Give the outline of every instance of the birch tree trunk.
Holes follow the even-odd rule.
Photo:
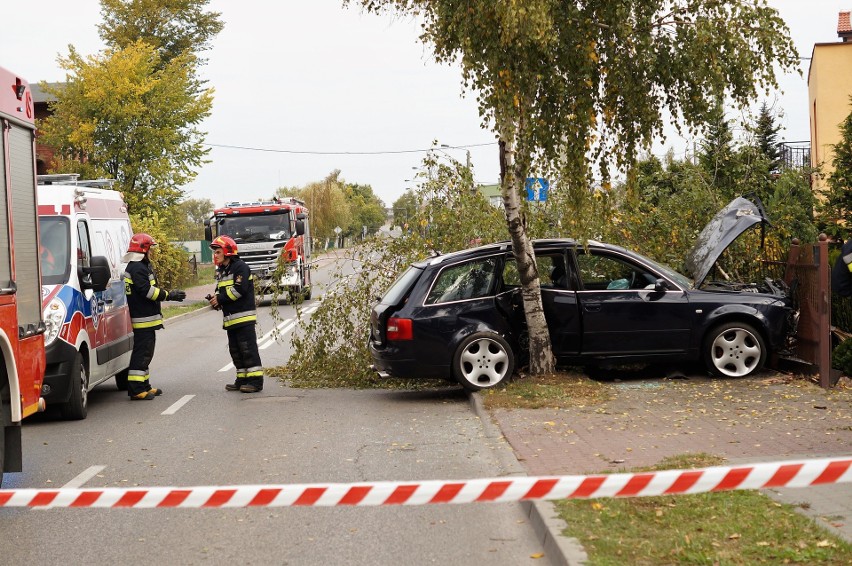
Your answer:
[[[533,375],[551,373],[555,368],[555,360],[541,300],[540,281],[533,247],[526,231],[526,224],[521,211],[520,195],[524,189],[526,172],[519,171],[515,157],[515,141],[517,137],[517,126],[513,124],[500,128],[500,147],[501,193],[505,210],[507,224],[520,277],[523,305],[528,328],[529,346],[529,372]]]

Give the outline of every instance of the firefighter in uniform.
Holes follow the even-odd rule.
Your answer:
[[[213,252],[213,260],[217,267],[216,274],[217,283],[215,295],[209,296],[209,302],[214,309],[221,309],[223,313],[223,328],[227,331],[229,351],[236,370],[235,382],[226,384],[225,389],[229,391],[239,391],[245,393],[255,393],[263,390],[263,370],[258,349],[255,327],[257,319],[253,277],[249,267],[239,256],[236,242],[228,236],[219,236],[211,242],[210,247]]]
[[[153,358],[156,338],[155,331],[164,327],[160,304],[163,300],[176,301],[183,301],[186,295],[183,290],[166,291],[159,287],[149,260],[149,251],[156,243],[150,235],[143,233],[137,233],[131,238],[127,253],[123,256],[123,261],[128,263],[123,277],[133,331],[134,340],[128,374],[128,394],[131,400],[150,400],[162,394],[162,389],[152,388],[149,383],[149,365]]]

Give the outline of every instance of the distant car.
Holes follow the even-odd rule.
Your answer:
[[[761,205],[740,197],[719,212],[701,234],[686,263],[694,280],[639,254],[614,245],[591,241],[584,244],[572,239],[550,239],[533,241],[541,282],[541,297],[558,365],[592,365],[607,362],[704,362],[709,371],[717,376],[740,377],[751,375],[763,366],[769,353],[782,349],[794,331],[797,315],[784,282],[768,280],[758,284],[703,283],[723,250],[749,227],[768,222]],[[371,312],[369,346],[374,370],[384,377],[453,379],[471,391],[493,387],[509,379],[526,353],[526,325],[520,293],[520,279],[509,241],[432,257],[407,268]]]

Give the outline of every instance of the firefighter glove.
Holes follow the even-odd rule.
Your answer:
[[[185,291],[181,290],[173,290],[168,293],[166,297],[166,301],[176,301],[181,302],[185,299],[186,295]]]

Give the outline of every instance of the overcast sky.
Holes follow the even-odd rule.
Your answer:
[[[209,61],[202,74],[216,90],[212,115],[204,125],[211,148],[209,160],[187,191],[190,197],[211,199],[216,206],[230,200],[246,200],[271,195],[278,186],[300,186],[320,180],[337,168],[347,182],[371,185],[388,206],[403,193],[432,142],[470,149],[476,181],[494,183],[499,174],[494,134],[482,128],[473,93],[462,96],[459,68],[435,65],[428,49],[418,42],[419,25],[408,20],[363,14],[356,8],[342,9],[340,0],[210,0],[210,9],[221,12],[226,26],[206,55]],[[81,54],[92,54],[103,48],[95,28],[101,17],[98,0],[41,0],[25,5],[37,9],[39,13],[17,19],[0,33],[0,63],[32,82],[64,80],[64,74],[55,61],[72,43]],[[852,0],[770,0],[790,27],[793,40],[802,57],[810,57],[814,43],[836,42],[837,12],[852,9]],[[790,141],[808,140],[807,60],[802,60],[803,75],[782,76],[782,92],[774,93],[768,101],[785,112],[781,138]],[[448,153],[463,162],[466,149],[447,149]],[[688,142],[669,143],[679,153]]]

